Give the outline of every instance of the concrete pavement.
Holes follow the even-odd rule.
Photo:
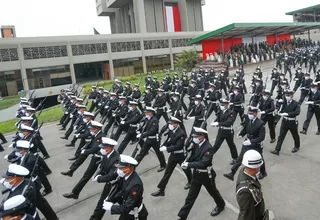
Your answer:
[[[317,143],[320,139],[320,136],[316,136],[317,126],[314,118],[310,125],[307,136],[301,134],[301,150],[294,154],[290,153],[294,143],[291,136],[288,132],[279,157],[268,152],[274,149],[275,145],[269,143],[270,139],[268,131],[264,143],[264,155],[268,176],[261,181],[267,208],[273,211],[277,220],[319,220],[320,210],[316,209],[320,204],[318,200],[320,193],[319,185],[320,177],[317,172],[320,167],[320,150]],[[47,161],[53,172],[49,177],[54,192],[46,197],[58,214],[61,220],[88,220],[99,198],[103,185],[95,182],[89,182],[85,187],[78,200],[65,199],[62,194],[71,191],[73,187],[81,177],[87,166],[89,159],[77,170],[72,178],[63,176],[59,172],[68,169],[71,163],[68,158],[72,156],[75,149],[63,147],[67,142],[58,138],[64,134],[53,124],[48,126],[44,126],[41,132],[46,146],[51,156]],[[157,190],[156,186],[164,174],[155,172],[159,164],[155,154],[149,153],[137,169],[141,176],[145,186],[144,201],[149,212],[149,220],[156,220],[164,219],[175,220],[178,212],[184,203],[187,193],[183,188],[186,183],[186,179],[179,166],[172,177],[167,188],[165,197],[155,198],[149,194]],[[216,217],[211,217],[209,213],[215,205],[212,199],[203,188],[189,216],[189,220],[206,220],[210,219],[223,220],[237,220],[237,204],[235,196],[235,183],[225,178],[222,174],[230,171],[230,155],[228,146],[224,143],[213,159],[213,165],[217,174],[216,181],[217,186],[227,203],[226,210]],[[307,106],[302,104],[299,120],[299,130],[302,129],[302,124],[305,119]],[[267,62],[262,65],[265,79],[267,73],[271,72],[274,62]],[[209,127],[209,137],[212,145],[217,132],[217,128]],[[5,172],[8,165],[6,161],[0,160],[0,171]],[[254,72],[255,64],[245,68],[246,74]],[[103,219],[117,220],[119,216],[111,216],[108,212]],[[243,140],[234,139],[239,152]],[[185,121],[186,128],[190,132],[192,121]],[[246,83],[250,92],[249,87],[251,76],[245,75]],[[133,145],[128,145],[126,153],[131,154]],[[233,126],[237,129],[240,123],[239,117]],[[0,153],[1,157],[5,156],[10,150]],[[294,98],[299,99],[300,94],[298,91]],[[278,124],[276,131],[278,136],[280,124]],[[210,116],[209,123],[213,120],[214,116]],[[272,87],[269,80],[267,88]],[[161,119],[162,126],[165,119]],[[250,100],[248,95],[246,101]]]

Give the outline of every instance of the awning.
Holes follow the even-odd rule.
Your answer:
[[[312,6],[305,8],[304,8],[297,10],[289,12],[286,13],[286,15],[302,14],[320,14],[320,4]]]

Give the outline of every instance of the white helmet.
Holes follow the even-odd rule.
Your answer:
[[[252,168],[259,168],[263,163],[262,157],[261,157],[260,153],[255,150],[250,150],[246,151],[243,157],[242,163],[245,167]]]

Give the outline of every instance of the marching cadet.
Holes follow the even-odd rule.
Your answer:
[[[285,93],[285,99],[283,102],[281,109],[278,113],[279,116],[283,116],[282,123],[280,128],[280,132],[275,150],[271,151],[272,154],[279,155],[283,142],[288,131],[290,131],[293,137],[294,141],[294,147],[291,152],[293,153],[297,152],[300,148],[300,139],[298,131],[298,122],[296,118],[300,113],[300,105],[297,101],[293,100],[293,96],[294,92],[291,90],[287,90]]]
[[[153,94],[151,92],[151,87],[149,86],[147,86],[145,91],[145,95],[143,99],[142,103],[144,103],[146,107],[149,106],[147,107],[151,107],[151,104],[153,100]]]
[[[109,138],[103,137],[102,140],[102,144],[98,146],[101,147],[100,152],[103,157],[98,173],[93,177],[92,181],[105,184],[102,192],[95,209],[89,220],[100,220],[102,219],[105,212],[104,208],[103,210],[103,205],[104,201],[109,194],[111,187],[110,181],[112,181],[116,179],[118,175],[117,175],[116,171],[117,169],[116,165],[118,164],[120,159],[120,155],[114,148],[114,147],[119,144],[115,141]]]
[[[244,166],[239,172],[236,187],[236,196],[239,207],[239,211],[238,220],[255,220],[270,219],[265,217],[265,215],[268,215],[268,211],[265,210],[265,205],[261,189],[261,184],[257,178],[260,168],[263,164],[263,160],[261,156],[257,151],[253,150],[248,150],[243,157],[242,163]]]
[[[213,146],[213,155],[218,151],[222,144],[225,139],[230,149],[230,151],[232,160],[231,165],[233,165],[238,157],[238,154],[236,146],[234,142],[234,134],[233,125],[235,121],[236,117],[236,116],[233,111],[229,109],[229,101],[221,98],[220,103],[220,112],[217,116],[217,117],[213,122],[211,125],[215,127],[219,127],[218,134],[217,134],[215,142]]]
[[[38,129],[38,122],[37,118],[35,114],[36,113],[36,109],[35,109],[31,107],[27,107],[26,110],[26,116],[29,117],[33,118],[33,120],[30,127],[31,127],[35,130]]]
[[[94,100],[92,102],[91,106],[89,110],[89,112],[93,112],[95,108],[98,108],[98,103],[102,100],[103,96],[104,89],[103,87],[99,87]]]
[[[164,152],[165,151],[171,154],[168,159],[168,163],[163,177],[157,186],[159,190],[151,195],[156,197],[165,195],[165,189],[172,174],[177,164],[181,165],[185,161],[184,150],[184,144],[187,136],[185,132],[179,127],[180,120],[172,116],[168,122],[169,132],[168,137],[165,141],[160,148],[160,151]],[[184,169],[185,174],[187,178],[188,182],[184,188],[185,189],[189,189],[192,178],[191,169]]]
[[[107,119],[111,120],[112,114],[117,108],[119,104],[119,100],[117,98],[117,94],[115,93],[110,93],[110,98],[109,102],[105,105],[104,110],[104,111],[101,122],[103,124],[105,123]]]
[[[183,73],[182,78],[181,85],[183,89],[182,93],[181,94],[181,98],[182,106],[185,112],[186,111],[188,110],[188,109],[184,102],[184,98],[187,93],[188,95],[189,81],[189,80],[186,74],[187,73]]]
[[[227,78],[225,74],[226,74],[225,70],[222,70],[219,76],[220,86],[220,90],[223,90],[226,96],[228,95],[227,92]]]
[[[209,118],[214,110],[215,114],[216,115],[217,115],[219,111],[219,100],[221,99],[222,95],[220,91],[216,89],[216,87],[213,83],[209,83],[209,87],[207,95],[205,98],[206,101],[204,102],[209,102],[209,104],[208,110],[206,114],[207,114],[206,118]],[[206,107],[207,105],[208,103],[206,103]]]
[[[225,203],[220,193],[216,187],[215,180],[216,174],[212,167],[213,149],[210,143],[206,140],[205,136],[208,135],[208,132],[202,128],[194,127],[195,132],[192,134],[195,145],[194,149],[190,152],[190,156],[182,163],[181,167],[184,169],[193,169],[193,175],[189,191],[184,205],[180,210],[178,214],[178,220],[186,220],[193,206],[202,186],[203,185],[214,200],[217,206],[211,211],[211,216],[216,216],[220,214],[224,209]]]
[[[83,114],[86,110],[86,106],[84,105],[77,105],[77,111],[76,113],[72,115],[72,121],[69,128],[68,129],[64,136],[60,137],[62,139],[68,140],[69,137],[73,131],[75,131],[83,120],[82,121]]]
[[[116,84],[117,86],[115,90],[113,92],[117,94],[119,96],[124,92],[123,85],[122,87],[122,83],[119,79]]]
[[[274,101],[271,97],[271,92],[268,90],[264,90],[262,98],[259,105],[260,112],[261,116],[260,117],[261,119],[265,124],[268,123],[270,138],[270,143],[274,143],[275,141],[275,118],[273,114],[275,109]]]
[[[164,155],[159,149],[159,144],[157,139],[158,137],[159,127],[159,123],[157,119],[154,115],[155,115],[155,111],[154,109],[150,107],[146,107],[145,114],[145,122],[141,129],[142,129],[142,132],[137,135],[137,139],[139,139],[139,145],[141,146],[141,150],[135,158],[138,162],[139,164],[147,154],[149,150],[152,146],[160,163],[160,168],[156,171],[159,172],[164,171],[166,167],[166,163]],[[146,139],[145,141],[142,139]]]
[[[241,87],[237,86],[234,88],[233,94],[231,94],[230,99],[231,110],[234,111],[235,115],[236,118],[239,113],[239,115],[242,123],[244,120],[244,109],[243,105],[244,101],[244,97],[242,93],[239,91]]]
[[[108,200],[104,201],[103,206],[103,210],[110,211],[111,215],[120,215],[119,220],[147,220],[148,212],[143,202],[143,194],[144,190],[143,183],[135,169],[138,163],[135,159],[129,156],[125,155],[120,155],[120,161],[117,165],[118,169],[116,171],[123,183],[122,186],[113,198]]]
[[[180,98],[181,94],[177,92],[174,92],[172,96],[172,102],[170,104],[170,108],[167,112],[167,113],[171,113],[171,117],[172,116],[180,120],[182,122],[180,123],[179,124],[180,128],[186,132],[185,125],[184,127],[183,121],[182,104],[182,100],[180,100]]]
[[[90,154],[96,155],[99,150],[99,146],[101,142],[101,138],[106,136],[105,135],[102,131],[102,129],[103,125],[100,123],[95,121],[91,121],[90,130],[91,139],[82,147],[81,152],[79,156],[76,160],[70,167],[68,171],[62,171],[61,174],[67,176],[72,177],[74,172],[80,167]],[[72,195],[73,196],[77,194]]]
[[[185,119],[187,119],[187,115],[189,114],[191,110],[194,105],[194,101],[195,97],[198,93],[198,88],[196,86],[196,82],[195,80],[191,80],[190,87],[189,86],[188,90],[189,106],[187,112],[186,110]]]
[[[132,91],[131,84],[130,82],[126,82],[126,84],[123,94],[124,98],[125,96],[128,101],[131,101],[127,99],[130,97],[131,100]]]
[[[299,87],[300,87],[302,80],[304,76],[303,71],[302,73],[302,68],[300,67],[298,67],[296,71],[294,79],[295,83],[293,91],[296,92]]]
[[[309,92],[307,101],[304,103],[308,105],[308,109],[306,119],[303,125],[303,130],[299,132],[302,134],[307,134],[307,131],[311,120],[314,114],[316,117],[317,125],[318,129],[316,133],[316,135],[320,135],[320,96],[319,85],[317,82],[313,82],[315,83],[312,83],[311,88]]]
[[[15,162],[24,167],[28,169],[30,173],[34,172],[34,175],[28,178],[33,178],[38,176],[42,185],[44,186],[44,191],[42,192],[42,196],[46,196],[52,192],[52,187],[46,175],[48,175],[52,173],[43,159],[39,156],[33,155],[35,154],[28,149],[33,148],[33,144],[30,144],[30,142],[25,140],[20,140],[16,142],[16,146],[14,151],[15,157],[15,158],[8,157],[8,161],[11,162]]]
[[[31,215],[27,213],[27,210],[30,205],[26,199],[23,195],[16,195],[5,201],[0,208],[1,212],[0,213],[0,219],[7,220],[35,220],[35,218]]]
[[[1,139],[0,146],[0,152],[3,152],[4,151],[4,147],[3,149],[2,144],[6,144],[7,142],[7,141],[3,134],[0,132],[0,141]]]
[[[153,76],[153,79],[151,83],[151,88],[154,95],[155,95],[156,91],[160,88],[160,84],[158,80],[157,81],[158,77],[157,76]]]
[[[239,132],[238,137],[241,138],[245,136],[246,134],[246,138],[242,145],[242,148],[239,156],[236,161],[233,165],[231,169],[231,172],[227,174],[223,174],[225,177],[233,181],[235,173],[236,173],[238,169],[241,165],[245,152],[252,149],[257,151],[262,154],[262,143],[265,138],[265,129],[264,122],[260,119],[258,117],[258,108],[249,106],[248,111],[248,119],[245,123],[243,129]],[[267,176],[267,174],[265,168],[265,163],[261,168],[261,172],[259,176],[259,180]]]
[[[98,92],[96,90],[96,86],[92,86],[91,91],[88,97],[88,100],[91,100],[91,105],[90,109],[92,109],[93,111],[94,107],[95,106],[91,106],[94,105],[94,101],[96,98],[98,94]]]
[[[115,125],[112,124],[116,123],[114,124],[119,125],[121,118],[125,117],[128,111],[128,107],[126,103],[126,98],[124,96],[120,96],[118,105],[119,104],[116,110],[112,113],[112,117],[110,118],[108,123],[104,129],[104,133],[107,134],[110,128]]]
[[[137,107],[138,103],[130,100],[129,105],[129,111],[125,119],[120,121],[120,126],[116,134],[115,135],[115,140],[119,140],[118,139],[122,131],[120,133],[119,129],[123,126],[124,128],[120,130],[126,130],[126,134],[123,140],[117,150],[120,154],[124,152],[125,149],[130,141],[136,141],[137,131],[138,125],[140,122],[142,118],[142,114],[138,108]]]
[[[311,72],[312,69],[314,74],[316,73],[316,65],[317,59],[315,55],[311,52],[309,56],[309,71],[307,72]]]
[[[201,95],[196,95],[195,97],[194,104],[192,108],[187,117],[187,119],[188,119],[194,120],[193,127],[201,127],[201,125],[204,121],[205,113],[205,108],[203,104],[200,102],[202,102],[202,98]]]
[[[65,100],[62,102],[63,106],[64,113],[60,120],[59,119],[59,123],[56,125],[62,125],[63,123],[67,118],[69,114],[69,112],[68,111],[72,104],[73,106],[75,101],[75,96],[73,100],[71,97],[73,97],[73,93],[69,92],[67,92],[66,100]]]
[[[132,95],[132,98],[134,102],[138,102],[141,96],[141,93],[139,89],[139,84],[135,84]]]
[[[310,77],[310,73],[306,72],[304,75],[304,79],[303,77],[300,88],[301,92],[299,102],[300,106],[304,100],[305,102],[305,99],[307,96],[309,92],[310,88],[311,85],[313,81]]]
[[[119,79],[115,79],[113,84],[112,85],[112,92],[116,93],[116,92],[119,88],[119,84],[120,80]]]
[[[79,102],[77,102],[77,97],[75,96],[71,96],[71,102],[68,108],[65,113],[67,116],[65,120],[63,121],[62,126],[59,130],[62,131],[60,130],[65,130],[66,128],[66,127],[72,118],[74,113],[77,111],[77,107],[76,109],[77,104],[83,104]]]
[[[155,100],[153,106],[156,110],[156,115],[158,122],[160,119],[162,115],[167,123],[168,119],[169,120],[168,116],[166,112],[166,102],[167,102],[166,98],[164,94],[164,90],[159,88],[158,90],[158,94],[155,98]]]
[[[276,67],[275,66],[272,70],[271,77],[272,82],[271,91],[270,90],[271,94],[273,94],[273,92],[276,86],[278,86],[280,82],[280,75]]]
[[[249,102],[249,105],[252,106],[258,106],[256,105],[260,102],[262,95],[263,89],[262,80],[259,78],[255,78],[254,81],[255,85],[254,90],[252,94],[252,96]]]
[[[291,69],[292,63],[291,59],[289,59],[288,55],[285,55],[283,62],[284,64],[284,74],[286,75],[287,72],[289,72],[290,82],[292,78],[292,74]]]

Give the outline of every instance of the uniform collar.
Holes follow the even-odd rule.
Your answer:
[[[108,160],[113,153],[114,153],[114,148],[111,153],[107,154],[107,155]]]

